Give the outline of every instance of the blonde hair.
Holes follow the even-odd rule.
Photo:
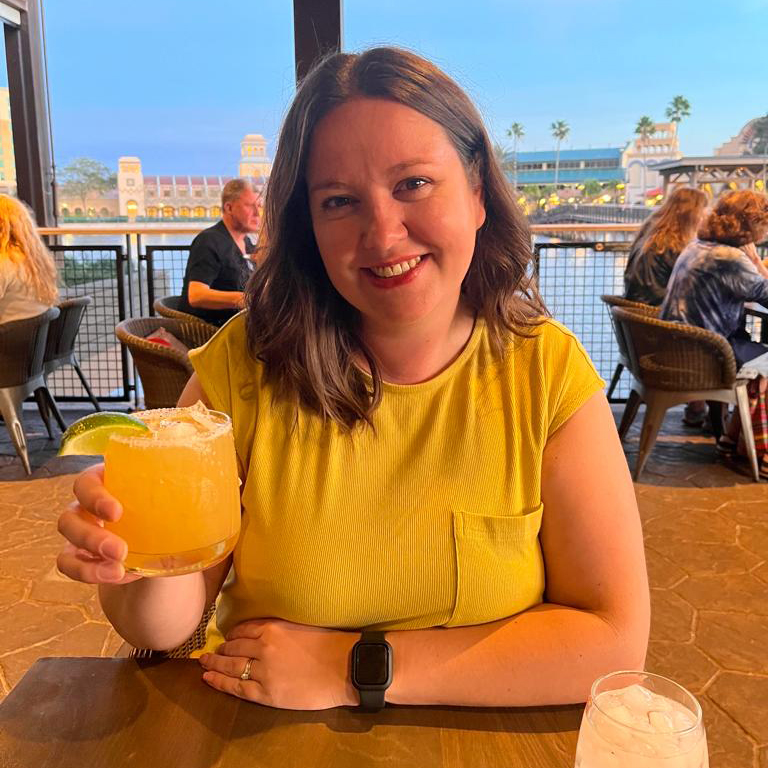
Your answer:
[[[0,194],[0,260],[8,259],[15,264],[19,265],[27,280],[32,287],[36,297],[42,303],[52,305],[56,303],[58,297],[57,272],[53,258],[38,234],[31,213],[23,203],[14,198]]]

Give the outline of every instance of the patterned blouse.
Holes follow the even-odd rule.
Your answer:
[[[752,301],[768,305],[768,280],[760,275],[755,266],[741,249],[720,243],[699,240],[695,240],[683,250],[674,267],[660,314],[660,319],[680,322],[708,329],[729,338],[741,328],[745,302]]]

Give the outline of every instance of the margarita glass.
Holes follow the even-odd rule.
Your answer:
[[[188,408],[159,409],[135,413],[150,428],[146,433],[111,434],[106,446],[104,483],[107,489],[123,505],[123,513],[118,521],[105,523],[105,527],[125,540],[129,546],[124,565],[127,571],[149,576],[174,575],[202,570],[224,559],[234,548],[240,529],[239,481],[230,418],[224,414],[209,410],[199,403]]]

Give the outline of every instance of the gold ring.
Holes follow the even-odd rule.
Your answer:
[[[250,676],[251,666],[254,660],[253,658],[249,658],[246,662],[245,667],[240,677],[241,680],[249,680]]]

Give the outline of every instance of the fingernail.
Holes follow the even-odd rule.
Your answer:
[[[97,574],[100,580],[105,581],[118,581],[122,579],[124,575],[124,570],[121,564],[112,562],[114,563],[101,563],[97,568]]]
[[[125,543],[121,541],[113,539],[104,539],[99,546],[99,552],[103,558],[121,561],[125,559],[127,552],[127,547]]]
[[[208,662],[208,654],[204,654],[199,658],[199,662],[203,667],[207,666]]]
[[[94,506],[94,512],[98,517],[112,521],[115,517],[115,503],[109,499],[99,499]]]

